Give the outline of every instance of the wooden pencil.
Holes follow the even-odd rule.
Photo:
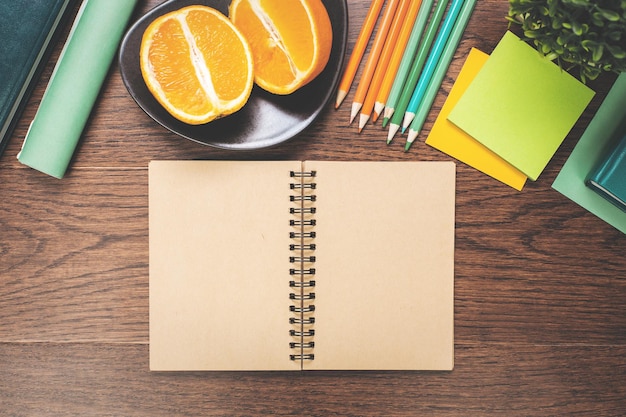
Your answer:
[[[394,110],[410,71],[412,65],[417,55],[420,42],[428,21],[433,6],[434,0],[423,0],[418,14],[405,49],[403,52],[399,66],[396,73],[391,81],[390,89],[386,97],[379,96],[380,103],[379,108],[383,108],[383,115],[384,117],[382,127],[386,127],[388,121]],[[384,85],[381,89],[385,89]]]
[[[413,62],[406,81],[394,110],[389,117],[389,120],[385,114],[385,122],[382,126],[386,126],[386,121],[389,121],[389,128],[387,142],[389,145],[401,125],[404,114],[414,90],[420,77],[422,69],[434,40],[437,35],[439,25],[445,13],[449,0],[439,0],[431,17],[424,37],[418,49],[418,53]]]
[[[416,115],[411,123],[404,151],[408,151],[412,144],[418,136],[424,124],[432,105],[444,79],[450,64],[461,40],[474,9],[477,0],[465,0],[450,36],[443,51],[434,74],[424,95],[416,111]]]
[[[372,34],[385,0],[373,0],[368,11],[354,47],[339,84],[335,107],[338,108],[346,97],[351,86],[359,66]]]
[[[382,112],[394,81],[398,73],[404,54],[412,55],[417,47],[421,30],[416,37],[412,36],[414,32],[419,32],[415,28],[418,23],[417,20],[418,13],[422,5],[422,0],[411,2],[396,42],[396,46],[392,50],[392,54],[390,58],[379,89],[376,95],[372,118],[373,122],[376,122]],[[413,38],[418,38],[411,44],[410,42]]]
[[[438,63],[452,33],[455,28],[455,24],[460,11],[465,0],[452,0],[448,13],[445,18],[437,38],[434,43],[419,80],[409,102],[403,119],[402,130],[403,134],[410,125],[415,115],[416,110],[423,98],[424,93],[428,87],[435,72]]]
[[[390,0],[383,14],[380,26],[376,35],[360,80],[353,100],[350,119],[351,124],[362,106],[366,94],[368,89],[390,28],[400,0]]]
[[[359,131],[361,131],[369,119],[373,111],[377,95],[386,73],[390,70],[389,63],[395,49],[404,49],[404,45],[400,44],[399,36],[402,28],[407,18],[407,13],[411,4],[411,0],[401,0],[397,9],[391,26],[369,87],[360,111],[359,126]],[[413,4],[419,4],[422,0],[413,0]]]

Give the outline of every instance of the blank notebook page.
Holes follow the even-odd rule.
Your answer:
[[[306,169],[316,171],[317,195],[316,208],[316,288],[315,359],[305,364],[305,369],[450,369],[453,365],[453,290],[455,167],[453,163],[408,162],[307,162]]]
[[[152,370],[282,370],[453,369],[453,332],[455,165],[451,162],[154,161],[150,165],[150,365]],[[312,219],[314,224],[301,229],[289,209],[302,206],[289,197],[306,194],[316,196],[302,205],[315,208],[299,219]],[[291,177],[291,172],[315,172],[313,176],[305,179]],[[301,233],[313,231],[315,236],[300,240],[293,238]],[[314,306],[314,310],[301,313],[296,306]],[[291,184],[316,184],[303,191]],[[300,252],[299,243],[308,248]]]
[[[223,370],[300,369],[299,365],[290,360],[289,311],[288,260],[291,228],[289,224],[289,170],[300,169],[300,162],[273,162],[269,164],[258,162],[203,162],[199,161],[167,162],[156,161],[150,164],[150,356],[151,370]]]

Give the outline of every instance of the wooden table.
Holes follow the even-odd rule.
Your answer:
[[[490,53],[506,30],[507,0],[480,0],[420,138],[408,154],[402,151],[403,140],[386,146],[384,130],[370,125],[360,134],[349,123],[349,104],[335,110],[330,105],[309,129],[289,142],[271,149],[239,153],[202,146],[178,137],[156,124],[135,104],[124,87],[116,63],[112,66],[67,176],[59,181],[19,164],[16,157],[59,52],[59,45],[28,105],[0,163],[0,416],[261,415],[509,415],[623,415],[626,410],[626,236],[551,189],[551,184],[616,77],[609,75],[591,83],[597,95],[537,182],[530,182],[520,193],[458,162],[455,279],[455,368],[453,372],[151,373],[148,369],[148,226],[147,163],[153,159],[195,159],[450,160],[423,142],[471,46]],[[370,1],[349,0],[351,50]],[[140,1],[137,18],[161,0]]]

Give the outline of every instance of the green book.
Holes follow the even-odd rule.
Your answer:
[[[615,82],[555,180],[551,187],[624,233],[626,233],[626,213],[612,204],[584,184],[589,174],[602,158],[610,147],[611,141],[624,125],[623,122],[626,118],[626,73],[622,73]]]
[[[4,150],[7,144],[25,104],[46,62],[50,51],[53,46],[57,29],[68,11],[72,10],[73,0],[0,0],[0,69],[0,156]]]
[[[63,177],[70,162],[114,57],[137,0],[83,0],[67,40],[53,72],[37,112],[24,140],[18,159],[23,164],[57,178]]]
[[[626,212],[626,132],[622,129],[621,134],[621,138],[599,162],[589,176],[586,181],[587,186],[616,206]]]

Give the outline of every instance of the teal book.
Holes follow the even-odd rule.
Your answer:
[[[622,210],[626,212],[626,131],[622,131],[620,139],[611,147],[609,151],[599,162],[595,167],[586,180],[586,185],[613,204]]]
[[[626,71],[619,75],[569,157],[553,183],[552,187],[563,195],[622,232],[626,234],[626,212],[622,210],[599,195],[584,183],[589,178],[589,174],[604,156],[608,149],[612,149],[613,139],[621,137],[626,119]]]
[[[46,62],[49,51],[54,44],[55,35],[67,13],[72,10],[73,0],[0,0],[0,69],[0,156],[6,146],[18,119],[37,79]]]

